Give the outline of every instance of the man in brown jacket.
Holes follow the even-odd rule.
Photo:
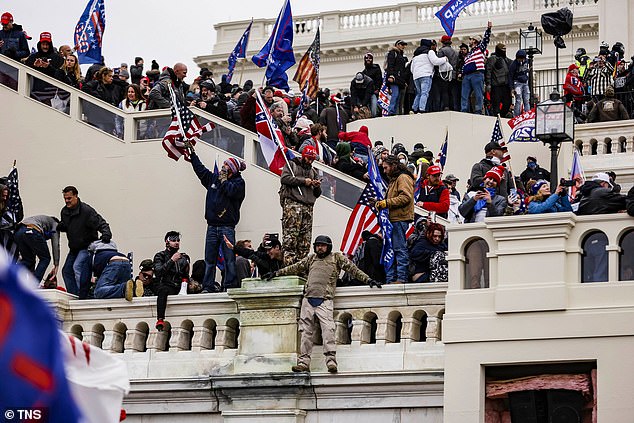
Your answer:
[[[382,165],[385,173],[389,179],[389,183],[385,199],[376,202],[375,207],[379,210],[387,208],[389,212],[389,219],[392,224],[392,246],[394,253],[394,260],[392,266],[388,270],[386,276],[387,283],[407,283],[409,276],[408,270],[409,260],[406,239],[406,233],[410,224],[414,218],[414,177],[400,161],[396,156],[390,155],[383,161]]]
[[[621,101],[615,98],[615,91],[612,86],[608,86],[605,91],[605,98],[593,106],[588,116],[588,122],[604,122],[622,120],[626,120],[630,118],[625,107]]]
[[[310,248],[310,241],[312,236],[313,208],[315,201],[322,194],[321,183],[317,170],[313,168],[312,164],[317,157],[315,146],[306,146],[303,151],[301,158],[295,158],[287,162],[282,171],[281,178],[281,187],[279,192],[282,209],[282,242],[284,250],[284,264],[289,265],[295,263],[308,255]]]

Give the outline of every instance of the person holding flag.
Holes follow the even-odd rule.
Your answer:
[[[395,283],[399,284],[406,283],[409,277],[409,259],[406,240],[406,233],[414,217],[414,177],[407,169],[405,165],[399,162],[396,156],[390,155],[383,162],[382,166],[389,179],[389,183],[385,198],[376,202],[374,207],[378,210],[389,209],[389,220],[392,225],[391,241],[393,252],[393,262],[387,271],[387,283]]]
[[[287,266],[297,262],[307,256],[309,252],[312,233],[313,215],[313,207],[316,200],[322,194],[321,181],[317,170],[312,167],[312,163],[319,157],[314,146],[308,145],[303,149],[301,158],[295,158],[285,163],[281,176],[280,201],[282,208],[282,241],[284,249],[284,264]]]
[[[203,293],[214,292],[216,267],[219,254],[219,248],[223,248],[223,252],[225,273],[223,287],[225,289],[238,287],[235,266],[235,256],[225,243],[225,236],[231,244],[235,244],[235,227],[238,223],[240,218],[240,208],[245,196],[245,182],[240,173],[246,169],[246,163],[238,158],[230,157],[225,160],[219,173],[214,172],[205,167],[191,145],[189,146],[192,168],[202,184],[207,191],[206,196],[205,217],[208,226],[206,235],[205,254],[205,276],[203,282]]]
[[[246,56],[247,47],[253,20],[251,21],[229,57],[228,60],[228,70],[225,81],[229,84],[232,79],[234,70],[238,59],[243,58],[243,60]]]

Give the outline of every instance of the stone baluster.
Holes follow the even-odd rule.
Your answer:
[[[349,338],[348,331],[348,321],[335,321],[336,327],[335,333],[336,343],[339,344],[347,344],[351,343],[351,334]]]
[[[233,349],[237,346],[235,341],[236,335],[235,329],[229,326],[225,325],[218,325],[216,328],[217,332],[215,342],[216,350],[221,352],[225,349]]]
[[[597,140],[597,155],[604,155],[606,152],[606,141],[604,140],[599,140],[601,139]]]
[[[351,344],[354,345],[369,344],[370,340],[371,323],[365,320],[361,319],[353,319],[352,339]]]
[[[148,337],[147,344],[147,351],[165,351],[167,347],[167,342],[168,332],[167,330],[159,331],[155,329],[152,329]]]
[[[426,337],[426,342],[431,343],[435,343],[440,339],[439,332],[440,327],[439,322],[439,318],[435,316],[427,316]]]
[[[104,335],[102,333],[93,331],[86,331],[82,332],[82,340],[93,346],[99,347],[100,348],[102,347],[102,343],[104,339]]]
[[[620,152],[620,142],[619,137],[614,137],[611,141],[611,154],[616,154]]]
[[[634,152],[634,136],[629,136],[626,140],[626,151],[627,153],[631,153]]]
[[[102,350],[113,352],[120,353],[124,351],[124,344],[125,334],[117,331],[111,330],[105,330],[104,333],[104,337],[102,345]]]
[[[192,351],[197,351],[214,349],[213,330],[203,326],[197,326],[193,328],[192,347]]]
[[[126,352],[144,352],[146,349],[146,342],[148,335],[146,332],[135,329],[128,329],[126,333],[126,337],[125,341],[124,346]]]
[[[402,318],[402,323],[401,342],[408,343],[417,340],[417,334],[419,333],[421,324],[417,319],[411,318]]]
[[[191,332],[187,328],[179,327],[174,327],[171,329],[170,346],[169,351],[182,351],[189,350],[191,346]]]
[[[587,157],[591,155],[591,151],[592,151],[590,140],[588,139],[589,140],[584,140],[582,143],[582,155]]]

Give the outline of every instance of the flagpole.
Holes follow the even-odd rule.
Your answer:
[[[244,56],[242,63],[240,76],[239,83],[240,87],[242,85],[242,81],[244,70],[245,64],[247,59],[246,59],[248,48],[248,44],[249,42],[251,29],[253,21],[253,16],[249,25],[249,34],[246,41],[244,49]]]
[[[175,113],[178,122],[179,130],[181,135],[185,140],[185,131],[183,127],[179,111],[177,110],[175,93],[174,92],[170,81],[170,84],[168,85],[170,92],[172,103],[172,107],[174,107]]]
[[[237,85],[242,86],[242,80],[245,66],[246,60],[246,58],[247,57],[243,58],[242,63],[240,75],[239,84]]]
[[[273,44],[277,38],[278,33],[281,19],[283,13],[287,5],[290,0],[286,0],[283,5],[282,9],[281,9],[276,22],[274,35],[272,39],[272,44],[269,49],[269,53],[267,59],[267,64],[263,78],[262,84],[264,87],[266,80],[266,72],[271,62],[271,58],[275,49]]]

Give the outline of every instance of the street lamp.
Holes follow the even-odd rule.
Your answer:
[[[542,53],[542,32],[534,27],[531,22],[526,30],[520,29],[519,48],[526,51],[528,57],[529,71],[529,82],[530,102],[531,106],[535,104],[533,84],[534,86],[533,75],[533,55]]]
[[[546,145],[550,145],[551,155],[551,186],[553,190],[559,183],[558,177],[557,158],[561,142],[574,140],[574,112],[560,97],[559,93],[555,90],[550,94],[550,99],[537,104],[535,115],[535,136]]]

